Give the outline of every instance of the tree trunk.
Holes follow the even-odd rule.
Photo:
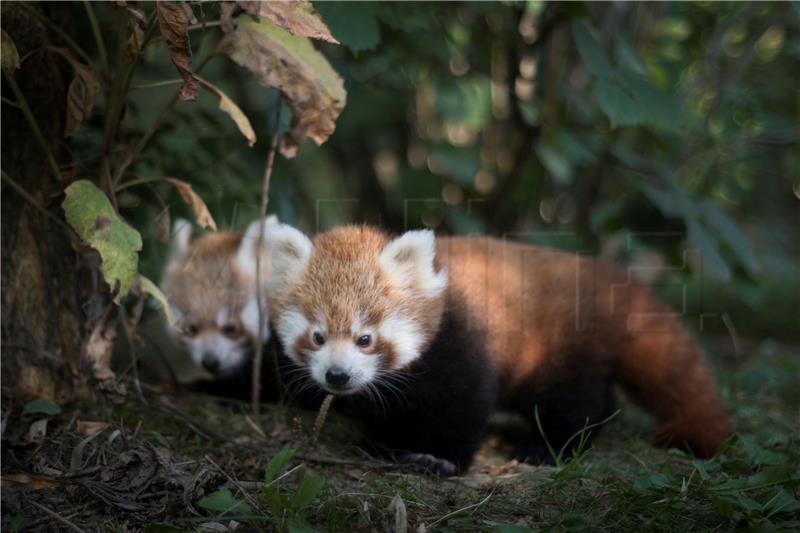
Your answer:
[[[3,172],[1,226],[2,240],[2,388],[4,399],[14,398],[21,402],[43,397],[63,404],[73,397],[86,315],[81,305],[89,299],[80,276],[77,258],[66,226],[53,219],[64,219],[61,209],[66,172],[56,177],[21,110],[3,102],[2,107],[2,168]],[[67,83],[71,73],[67,65],[54,59],[43,47],[49,43],[46,30],[38,19],[18,3],[5,3],[1,4],[3,29],[13,40],[23,61],[19,69],[4,74],[12,76],[24,96],[44,139],[62,169],[67,158],[63,139]],[[3,75],[2,96],[16,102],[17,98]],[[52,4],[40,4],[32,9],[55,11],[62,9]],[[27,190],[27,195],[21,194],[16,188]],[[8,179],[19,187],[9,186]]]

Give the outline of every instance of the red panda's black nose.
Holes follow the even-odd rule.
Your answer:
[[[328,384],[332,387],[337,388],[341,388],[346,385],[350,378],[349,374],[345,370],[340,367],[336,367],[332,367],[326,372],[325,377]]]
[[[208,371],[212,373],[216,373],[219,369],[219,362],[213,355],[209,354],[205,354],[202,360],[202,366]]]

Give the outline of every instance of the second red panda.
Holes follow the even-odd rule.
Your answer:
[[[709,369],[700,352],[665,305],[658,303],[646,288],[628,279],[623,271],[589,258],[491,239],[452,238],[435,241],[431,231],[411,231],[395,239],[369,227],[340,227],[310,240],[294,228],[281,224],[266,236],[273,263],[268,285],[273,326],[287,355],[320,387],[342,397],[341,402],[364,421],[372,440],[384,447],[402,452],[400,457],[446,475],[467,468],[479,443],[490,411],[497,405],[517,410],[531,419],[537,409],[548,441],[557,450],[588,421],[596,423],[611,412],[611,387],[616,381],[659,420],[658,441],[689,448],[700,456],[709,456],[730,432],[730,423]],[[540,434],[536,433],[518,449],[520,458],[539,463],[549,457]]]

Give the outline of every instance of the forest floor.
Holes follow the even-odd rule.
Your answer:
[[[130,382],[127,402],[83,401],[57,414],[31,413],[4,420],[2,462],[2,531],[310,531],[435,531],[630,530],[667,531],[755,529],[800,531],[800,353],[765,341],[752,350],[751,355],[718,363],[719,378],[739,431],[712,460],[699,460],[682,452],[652,448],[646,439],[651,427],[646,415],[622,400],[619,415],[607,424],[589,449],[554,466],[533,466],[510,461],[498,436],[489,437],[471,469],[464,475],[446,479],[410,472],[394,464],[372,458],[355,446],[358,436],[349,423],[330,414],[316,443],[312,435],[315,414],[265,404],[259,417],[250,415],[248,406],[185,393],[169,393],[146,387],[140,400]]]

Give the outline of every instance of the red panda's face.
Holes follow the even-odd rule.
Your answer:
[[[264,309],[262,325],[260,329],[255,277],[255,243],[260,226],[258,221],[254,222],[243,236],[230,233],[215,233],[192,239],[190,223],[177,219],[169,261],[162,282],[162,290],[166,295],[176,319],[175,323],[167,325],[169,334],[188,351],[194,363],[217,375],[230,375],[242,370],[252,356],[256,342],[265,342],[269,339],[268,310]],[[262,261],[262,287],[268,276],[268,257],[264,255]]]
[[[313,243],[296,229],[281,224],[267,236],[272,258],[272,274],[268,282],[273,323],[288,356],[307,371],[314,381],[329,392],[347,394],[367,390],[387,377],[405,369],[422,354],[438,327],[447,280],[446,272],[434,270],[434,243],[432,231],[412,231],[394,240],[375,230],[365,227],[344,227],[319,235]]]

